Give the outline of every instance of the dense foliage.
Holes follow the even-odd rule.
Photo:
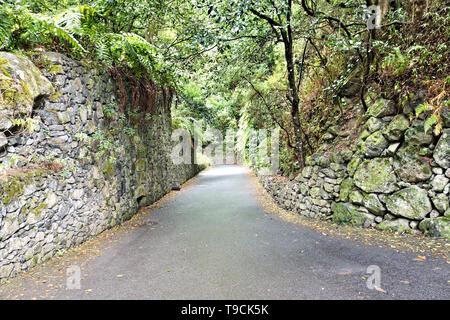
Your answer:
[[[448,106],[448,78],[449,7],[446,1],[332,0],[170,0],[66,0],[62,1],[46,0],[20,1],[0,0],[0,50],[28,52],[35,50],[56,50],[78,58],[97,62],[118,77],[131,77],[153,81],[175,90],[173,120],[174,126],[187,128],[193,133],[195,122],[225,131],[229,128],[237,129],[240,143],[250,140],[250,129],[281,127],[281,169],[283,174],[290,174],[303,167],[305,156],[316,150],[323,140],[324,133],[332,126],[363,115],[373,92],[396,101],[401,108],[419,100],[418,113],[427,112],[427,129],[440,130],[440,112]],[[374,17],[373,5],[378,5],[378,22]]]

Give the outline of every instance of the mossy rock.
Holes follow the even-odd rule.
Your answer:
[[[362,143],[365,139],[371,135],[371,132],[367,130],[363,130],[359,137],[359,142]]]
[[[362,203],[364,207],[368,209],[370,213],[377,215],[381,215],[387,210],[381,202],[376,194],[364,194]]]
[[[333,211],[332,221],[338,224],[350,225],[355,226],[363,226],[365,221],[365,216],[362,212],[358,211],[358,207],[349,203],[334,203],[332,206],[332,213]]]
[[[2,80],[0,84],[2,97],[2,108],[0,108],[0,119],[9,119],[9,121],[1,121],[0,126],[0,130],[4,130],[9,129],[12,125],[11,121],[19,117],[27,117],[31,116],[32,111],[36,97],[52,95],[53,89],[52,84],[32,62],[27,58],[20,55],[7,52],[0,52],[0,72]]]
[[[429,200],[427,191],[416,186],[412,186],[414,187],[405,188],[401,190],[394,193],[386,198],[386,206],[389,212],[395,215],[415,220],[422,220],[432,210],[432,206],[430,200]]]
[[[360,165],[355,173],[354,177],[355,185],[359,187],[362,190],[368,193],[390,193],[398,190],[396,177],[389,159],[385,158],[374,158],[376,159],[366,160],[362,163]]]
[[[426,146],[427,146],[433,142],[433,135],[430,129],[427,133],[425,133],[423,121],[415,121],[412,125],[405,133],[405,142],[407,145]]]
[[[442,134],[434,150],[433,158],[434,158],[437,164],[444,168],[450,168],[450,129],[445,129],[442,133]]]
[[[364,126],[365,129],[371,133],[375,132],[379,130],[383,127],[384,123],[383,120],[382,120],[378,118],[372,117],[368,119]]]
[[[447,217],[437,217],[439,218],[429,219],[431,218],[422,220],[419,225],[419,229],[427,235],[434,237],[438,237],[448,239],[450,239],[450,219]]]
[[[0,186],[2,189],[2,193],[0,196],[0,201],[4,203],[6,205],[18,197],[23,194],[25,183],[20,178],[14,177],[10,177],[8,182],[0,182]]]
[[[362,204],[363,198],[363,196],[360,191],[356,190],[352,190],[354,191],[351,191],[348,197],[350,203],[351,202],[353,204],[358,204],[358,205]]]
[[[402,136],[403,138],[403,133],[408,129],[409,125],[409,121],[404,114],[400,114],[396,116],[395,116],[384,131],[383,133],[387,140],[392,141],[390,142],[401,140]]]
[[[353,176],[358,167],[361,162],[361,158],[357,157],[356,157],[352,159],[347,166],[348,175]]]
[[[35,208],[28,211],[24,212],[27,216],[27,224],[31,225],[38,222],[42,220],[44,216],[44,212],[43,211],[47,208],[47,204],[46,202],[42,202],[36,207]]]
[[[383,221],[376,226],[377,231],[378,230],[385,231],[390,231],[400,233],[407,232],[411,232],[412,229],[409,226],[409,220],[401,218],[400,218],[388,221]]]
[[[353,179],[349,178],[347,178],[342,181],[340,185],[340,190],[339,199],[342,201],[347,201],[348,199],[348,197],[354,185],[354,183]]]
[[[379,118],[396,114],[398,110],[397,109],[397,108],[392,100],[382,99],[378,99],[371,105],[369,107],[366,113],[367,118],[368,117],[372,117]]]
[[[383,135],[381,131],[377,131],[369,136],[361,146],[361,152],[366,156],[370,158],[376,157],[381,155],[384,150],[388,147],[388,142]]]
[[[395,171],[399,178],[403,181],[411,183],[414,183],[427,180],[431,177],[432,173],[430,165],[428,161],[424,158],[419,155],[419,151],[417,146],[407,146],[406,148],[402,148],[397,152],[396,157],[398,160],[395,165]]]

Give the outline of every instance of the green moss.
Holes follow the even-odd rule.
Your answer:
[[[1,200],[4,204],[8,204],[23,193],[24,189],[24,182],[19,179],[15,178],[13,178],[9,181],[4,183],[3,186],[3,195],[1,199]]]
[[[424,166],[422,169],[422,172],[428,175],[431,174],[431,169],[428,167]]]
[[[42,212],[46,207],[47,209],[47,203],[45,202],[43,202],[40,204],[35,208],[29,211],[28,214],[31,214],[40,217],[42,213]]]
[[[397,228],[393,226],[387,226],[384,222],[380,222],[382,223],[379,223],[376,227],[377,230],[384,231],[388,231],[395,232]]]
[[[354,183],[353,179],[348,178],[344,180],[343,180],[340,186],[340,195],[339,197],[341,201],[347,201],[349,195],[353,187]]]
[[[21,81],[22,91],[23,89],[23,94],[28,97],[32,96],[31,95],[31,93],[28,87],[28,85],[25,81]]]
[[[62,71],[62,66],[60,65],[56,65],[58,64],[54,65],[53,64],[48,68],[46,69],[48,73],[49,73],[53,75],[57,74]]]
[[[11,78],[10,70],[11,66],[6,58],[0,57],[0,70],[5,77]]]
[[[56,91],[51,95],[50,95],[48,99],[50,100],[48,101],[52,101],[52,102],[57,100],[58,99],[62,96],[62,93],[58,91]]]
[[[23,194],[24,186],[32,182],[33,178],[42,176],[41,174],[49,172],[49,170],[38,170],[40,171],[31,172],[14,176],[10,176],[6,182],[0,183],[0,187],[2,191],[0,195],[0,200],[5,204],[9,204],[13,200]]]
[[[43,262],[48,260],[52,257],[51,253],[47,253],[43,258],[42,260]]]
[[[358,211],[356,206],[349,203],[336,203],[332,205],[333,216],[332,217],[332,221],[338,224],[345,225],[359,226],[363,226],[365,219],[364,213]]]
[[[111,161],[107,160],[103,169],[103,173],[109,178],[112,178],[115,174],[115,168]]]
[[[34,255],[30,264],[30,268],[32,268],[37,265],[39,261],[39,257],[38,255]]]
[[[347,167],[348,172],[350,176],[353,176],[358,167],[361,162],[361,159],[357,157],[358,158],[353,158],[349,163]]]
[[[389,231],[395,233],[411,233],[412,231],[412,229],[404,227],[405,226],[389,226],[384,223],[386,222],[382,222],[376,226],[376,229],[382,231]]]

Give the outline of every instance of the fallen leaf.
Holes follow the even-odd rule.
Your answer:
[[[376,290],[383,293],[388,293],[386,291],[381,288],[377,287],[375,287]]]
[[[417,258],[413,259],[415,261],[422,261],[426,260],[426,256],[422,256],[418,255]]]

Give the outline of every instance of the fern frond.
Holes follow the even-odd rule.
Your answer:
[[[14,24],[11,10],[10,10],[6,8],[1,8],[0,11],[0,50],[7,47],[11,41],[12,31]]]
[[[58,23],[53,19],[49,17],[31,13],[29,13],[29,16],[32,20],[33,24],[39,28],[43,32],[52,34],[61,40],[66,41],[75,49],[81,52],[87,52],[81,45],[75,37],[69,31],[58,25]]]

